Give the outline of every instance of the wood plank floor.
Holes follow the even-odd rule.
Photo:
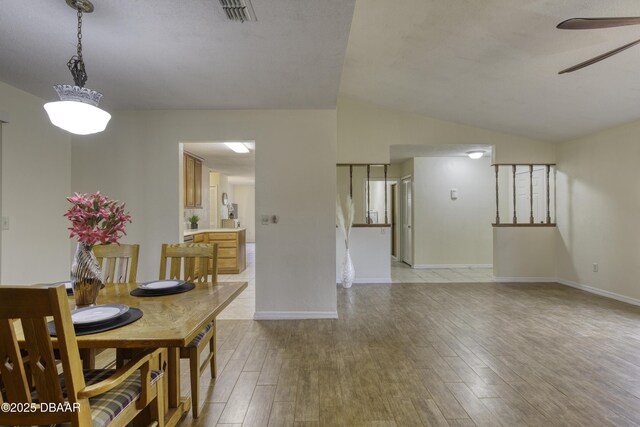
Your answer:
[[[355,285],[351,290],[338,290],[339,319],[298,321],[219,321],[219,378],[210,382],[206,372],[201,391],[204,408],[198,421],[186,416],[181,426],[518,426],[579,426],[640,425],[640,308],[554,284],[542,284],[448,283],[434,284]],[[183,372],[183,390],[189,390],[187,365]]]

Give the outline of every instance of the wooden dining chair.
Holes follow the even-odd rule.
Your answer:
[[[108,284],[125,283],[136,283],[139,249],[139,244],[109,244],[107,245],[94,245],[93,250],[103,274],[103,282],[106,286]]]
[[[136,356],[120,370],[82,370],[77,343],[65,288],[62,284],[56,287],[32,286],[0,286],[0,375],[0,389],[4,393],[2,400],[9,403],[29,404],[36,412],[0,412],[0,425],[46,425],[66,423],[79,427],[112,425],[119,426],[126,425],[147,409],[154,425],[164,427],[163,372],[151,370],[151,364],[159,355],[161,350],[152,350]],[[15,330],[16,321],[21,322],[33,387],[30,386]],[[47,325],[48,316],[53,318],[57,334],[57,346],[60,352],[62,371],[59,375],[53,351],[53,344]],[[71,406],[71,411],[47,411],[51,404]]]
[[[218,248],[217,244],[192,244],[162,244],[160,279],[168,278],[203,283],[209,282],[217,284],[217,259]],[[211,369],[211,377],[216,378],[216,325],[213,321],[199,333],[187,346],[180,349],[180,357],[190,361],[190,379],[193,417],[197,418],[200,410],[199,399],[200,377],[209,365]],[[200,354],[209,343],[209,354],[205,360],[201,362]],[[170,266],[170,271],[168,277],[166,271],[168,262]]]
[[[195,243],[183,243],[181,244],[163,244],[161,251],[160,273],[159,276],[160,280],[171,279],[184,280],[189,282],[200,283],[217,283],[217,274],[218,248],[217,244]],[[167,265],[169,265],[169,271],[167,274]]]
[[[93,245],[93,251],[101,270],[102,274],[102,281],[105,285],[136,282],[139,250],[139,244],[107,244],[103,245]],[[94,349],[81,349],[80,352],[84,368],[94,368],[96,357],[98,352]],[[117,352],[122,350],[116,349]],[[121,365],[117,364],[118,368]]]

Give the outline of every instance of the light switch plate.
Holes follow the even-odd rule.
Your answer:
[[[1,225],[1,229],[4,230],[9,230],[10,227],[9,218],[8,216],[3,216],[2,218]]]
[[[269,215],[261,215],[261,224],[264,225],[268,225],[269,223],[270,218]]]

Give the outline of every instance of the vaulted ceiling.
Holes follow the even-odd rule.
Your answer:
[[[636,0],[587,1],[581,0],[405,0],[398,2],[383,0],[357,0],[341,83],[341,95],[383,106],[543,140],[560,141],[640,118],[640,45],[597,64],[576,72],[559,76],[558,71],[640,38],[640,26],[593,30],[565,31],[554,28],[559,22],[572,17],[640,16],[640,3]]]

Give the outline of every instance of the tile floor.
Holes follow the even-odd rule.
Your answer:
[[[494,281],[492,268],[466,268],[444,269],[413,269],[406,264],[400,262],[392,261],[391,271],[392,283],[454,283],[489,282]],[[219,275],[219,281],[248,281],[248,287],[219,315],[217,319],[230,320],[252,320],[255,309],[255,243],[247,243],[247,267],[241,274],[234,274]]]
[[[445,283],[454,282],[458,283],[481,282],[494,282],[493,268],[449,268],[427,269],[414,269],[404,263],[392,261],[391,272],[392,283]]]
[[[246,252],[247,260],[247,267],[241,274],[221,274],[217,277],[219,281],[248,281],[248,287],[226,308],[218,315],[217,319],[230,320],[248,320],[253,319],[255,308],[255,243],[247,243]]]

